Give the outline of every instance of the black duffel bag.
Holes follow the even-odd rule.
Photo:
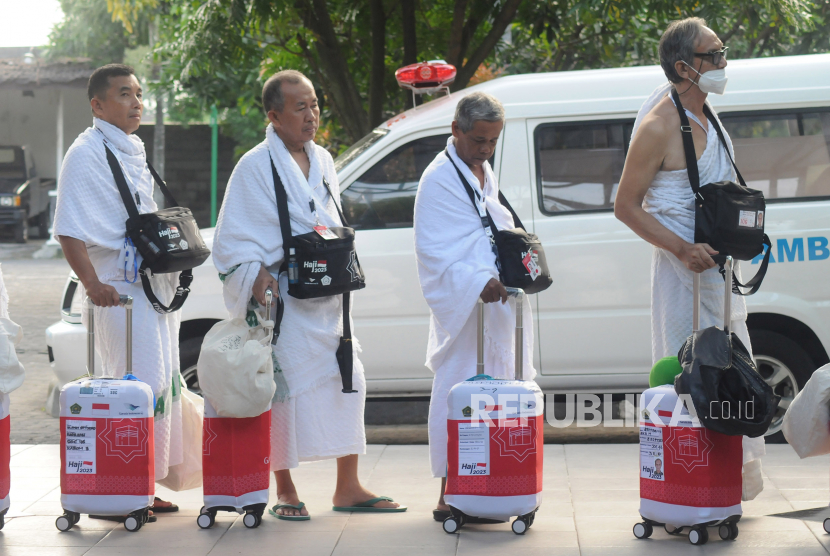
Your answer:
[[[697,331],[698,322],[694,323],[695,330],[678,352],[678,358],[683,370],[675,379],[675,391],[680,395],[688,396],[694,407],[687,407],[691,415],[695,414],[705,428],[727,435],[743,435],[755,438],[766,433],[775,415],[780,400],[758,372],[747,349],[736,335],[729,330],[731,315],[731,296],[725,291],[724,330],[714,326]],[[732,258],[725,260],[726,279],[732,281]],[[699,294],[699,280],[694,281],[696,301]]]
[[[514,222],[520,227],[506,230],[498,230],[487,210],[484,215],[479,214],[484,229],[494,249],[501,282],[505,287],[520,288],[527,294],[533,294],[546,290],[552,283],[544,251],[540,241],[535,234],[527,232],[520,219],[500,190],[498,196],[499,201],[510,213]],[[472,187],[446,150],[445,154],[454,167],[471,200],[474,210],[479,211],[478,194]]]
[[[189,294],[189,287],[193,280],[192,269],[200,265],[210,256],[210,252],[201,236],[198,226],[189,208],[180,207],[162,179],[148,161],[147,165],[157,185],[172,206],[152,213],[139,214],[137,207],[138,193],[134,200],[117,157],[105,143],[107,160],[128,214],[126,225],[126,236],[133,244],[143,260],[138,270],[145,294],[156,311],[163,314],[180,310]],[[147,271],[156,274],[181,272],[177,289],[172,301],[166,306],[160,302],[152,290]]]
[[[341,376],[343,393],[354,393],[353,386],[353,352],[350,322],[350,292],[365,288],[365,277],[356,254],[354,229],[347,226],[347,222],[325,178],[323,183],[334,204],[344,226],[327,228],[324,233],[333,235],[327,240],[318,231],[292,236],[286,190],[271,159],[272,174],[285,257],[279,273],[286,272],[288,277],[288,294],[299,299],[305,299],[343,295],[343,332],[335,355]]]
[[[766,250],[757,274],[744,285],[732,276],[732,291],[739,295],[751,295],[758,291],[768,268],[771,251],[771,239],[764,233],[765,213],[765,201],[762,191],[748,188],[733,159],[718,121],[707,105],[702,106],[704,113],[717,133],[720,143],[728,155],[740,183],[724,181],[701,185],[691,126],[676,90],[672,89],[672,97],[681,121],[681,130],[689,180],[695,197],[695,243],[707,243],[719,253],[712,258],[719,264],[721,274],[725,275],[724,266],[725,257],[730,256],[737,260],[751,260]],[[740,288],[750,288],[746,293]]]

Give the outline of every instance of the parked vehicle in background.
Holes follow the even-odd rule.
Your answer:
[[[533,297],[536,380],[544,392],[641,393],[647,386],[651,366],[650,273],[652,247],[613,217],[613,205],[636,114],[643,102],[666,79],[660,66],[510,76],[489,81],[414,108],[387,121],[335,160],[344,212],[357,233],[358,250],[367,278],[367,288],[354,294],[353,315],[370,396],[429,395],[433,376],[424,366],[430,313],[418,285],[412,228],[414,201],[422,171],[445,148],[457,100],[474,90],[490,92],[505,104],[506,126],[492,161],[501,189],[524,223],[543,241],[554,285]],[[760,372],[783,401],[770,432],[778,431],[786,407],[817,367],[830,361],[830,84],[830,54],[729,61],[729,86],[725,95],[709,97],[733,140],[738,164],[749,185],[764,192],[767,199],[766,230],[774,243],[770,267],[761,291],[747,300],[749,333]],[[214,322],[226,317],[220,283],[210,260],[195,270],[194,291],[183,308],[180,339],[182,368],[190,385],[197,385],[195,365],[202,337]],[[85,357],[79,306],[71,278],[63,301],[64,321],[47,330],[47,343],[54,352],[57,382],[83,373]],[[746,277],[754,274],[760,258],[742,263]]]
[[[37,228],[37,238],[49,238],[49,191],[55,188],[55,180],[38,178],[31,150],[25,146],[0,146],[0,228],[12,231],[15,242],[26,243],[30,226]]]

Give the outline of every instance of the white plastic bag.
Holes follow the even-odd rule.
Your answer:
[[[822,455],[830,453],[830,363],[815,371],[804,387],[796,396],[785,413],[783,421],[783,434],[800,458],[804,458]]]
[[[23,333],[21,327],[7,318],[0,318],[0,392],[8,394],[20,387],[24,381],[25,375],[25,370],[23,366],[19,361],[16,354],[15,347],[22,339]]]
[[[755,499],[763,490],[764,486],[760,459],[756,459],[744,464],[742,470],[742,501],[747,501]]]
[[[220,417],[244,418],[257,416],[269,409],[276,387],[273,376],[274,372],[271,343],[274,321],[261,320],[257,313],[258,325],[251,328],[246,320],[240,318],[221,321],[214,325],[204,338],[197,366],[200,386],[203,393]]]
[[[157,483],[174,491],[190,490],[202,486],[202,441],[204,406],[204,399],[191,392],[183,385],[181,391],[182,417],[182,429],[184,461],[180,464],[168,467],[168,475]]]

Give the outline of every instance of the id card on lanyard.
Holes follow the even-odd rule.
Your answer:
[[[475,205],[478,211],[485,232],[490,242],[491,249],[496,258],[496,265],[500,270],[500,264],[498,255],[498,251],[495,238],[492,230],[490,226],[490,219],[487,213],[486,202],[483,192],[474,191],[476,199]]]

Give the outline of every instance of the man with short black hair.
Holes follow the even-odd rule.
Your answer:
[[[319,125],[319,106],[313,84],[299,71],[284,70],[267,79],[262,92],[263,108],[269,120],[265,140],[241,157],[229,181],[214,236],[213,259],[224,285],[224,299],[231,318],[244,318],[265,301],[265,291],[270,288],[275,296],[288,291],[288,277],[279,270],[288,255],[284,249],[276,198],[274,171],[285,187],[292,236],[344,225],[338,214],[339,184],[331,155],[314,141]],[[269,512],[279,519],[298,521],[309,519],[309,512],[299,497],[289,471],[303,462],[337,458],[337,485],[333,497],[334,511],[400,512],[406,509],[385,496],[378,497],[362,486],[357,475],[359,453],[364,455],[366,442],[363,419],[366,385],[357,342],[353,337],[353,392],[345,394],[336,354],[344,328],[342,294],[303,300],[283,294],[284,312],[280,335],[274,349],[276,391],[271,410],[271,469],[275,472],[278,502]]]
[[[68,262],[95,305],[95,327],[96,347],[101,357],[104,376],[123,376],[126,370],[125,327],[124,308],[117,308],[120,294],[133,296],[133,374],[152,388],[156,401],[154,427],[156,481],[165,478],[169,467],[183,462],[180,393],[183,382],[180,374],[178,340],[180,313],[159,314],[152,306],[144,293],[138,272],[142,258],[125,236],[128,215],[106,157],[106,148],[112,151],[120,165],[140,213],[155,212],[158,208],[153,198],[154,183],[147,164],[144,144],[134,133],[140,125],[143,108],[141,86],[130,66],[110,63],[95,70],[89,80],[88,95],[93,115],[93,125],[81,134],[67,151],[58,181],[54,230]],[[152,289],[162,302],[170,302],[178,284],[178,273],[151,276]],[[176,506],[156,498],[153,512],[178,511]]]

